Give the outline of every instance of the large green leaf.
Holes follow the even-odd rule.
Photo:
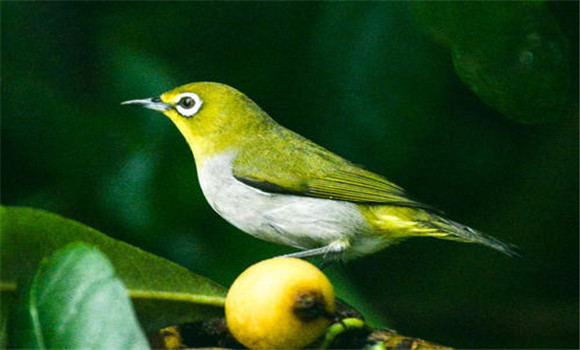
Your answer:
[[[146,338],[138,323],[125,287],[116,275],[113,267],[107,258],[98,250],[83,243],[74,243],[56,252],[49,258],[43,261],[28,287],[21,290],[21,298],[18,307],[11,347],[17,348],[44,349],[143,349],[149,347]]]
[[[171,324],[191,322],[223,313],[226,289],[203,277],[196,275],[176,264],[109,237],[97,231],[79,223],[45,211],[27,208],[0,207],[1,218],[0,235],[1,266],[0,277],[2,291],[8,292],[16,289],[18,283],[22,278],[31,274],[42,259],[49,256],[58,249],[72,242],[79,241],[88,243],[96,247],[106,254],[113,264],[117,273],[128,289],[139,318],[146,330],[152,330]]]

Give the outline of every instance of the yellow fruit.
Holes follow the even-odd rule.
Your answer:
[[[284,349],[301,348],[311,343],[323,335],[329,323],[329,317],[335,312],[335,304],[333,287],[325,275],[313,265],[303,260],[292,258],[275,258],[260,262],[248,268],[234,282],[227,295],[225,310],[228,327],[235,338],[242,344],[251,349]]]

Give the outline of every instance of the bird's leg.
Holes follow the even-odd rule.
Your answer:
[[[327,245],[319,248],[316,248],[279,256],[280,257],[306,258],[310,257],[319,256],[323,256],[324,261],[320,268],[323,269],[328,266],[330,262],[337,260],[341,260],[345,251],[347,250],[350,245],[348,241],[334,241]]]
[[[283,255],[279,256],[280,257],[304,258],[306,258],[315,256],[326,255],[328,252],[328,246],[323,246],[325,247],[316,248],[302,251]]]

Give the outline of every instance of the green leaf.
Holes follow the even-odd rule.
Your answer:
[[[45,211],[28,208],[0,207],[1,266],[0,277],[2,292],[10,292],[15,290],[19,281],[24,277],[31,275],[42,259],[49,256],[58,249],[72,242],[79,241],[88,243],[98,248],[110,259],[117,273],[128,289],[138,316],[146,331],[155,330],[168,325],[195,321],[211,317],[222,315],[226,292],[225,288],[176,264],[109,237],[97,231],[79,223]]]
[[[509,118],[522,123],[535,123],[553,120],[563,115],[570,86],[570,70],[567,40],[543,1],[486,2],[482,1],[435,2],[415,1],[414,10],[417,20],[429,34],[450,47],[455,69],[459,77],[484,102]]]
[[[148,347],[146,338],[139,326],[125,287],[121,281],[115,274],[114,268],[105,256],[95,248],[82,243],[74,243],[56,252],[52,257],[43,261],[27,289],[23,291],[23,299],[18,308],[20,322],[15,325],[14,347],[21,348],[48,349],[144,349]]]

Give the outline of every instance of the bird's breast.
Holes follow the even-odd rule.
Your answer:
[[[226,220],[243,231],[261,239],[302,249],[310,249],[326,245],[334,241],[346,239],[350,240],[361,234],[368,233],[370,229],[364,217],[356,204],[348,202],[294,195],[265,192],[238,181],[233,174],[233,167],[236,154],[232,152],[228,152],[213,157],[204,161],[202,168],[198,169],[198,175],[201,187],[205,197],[214,210]]]

